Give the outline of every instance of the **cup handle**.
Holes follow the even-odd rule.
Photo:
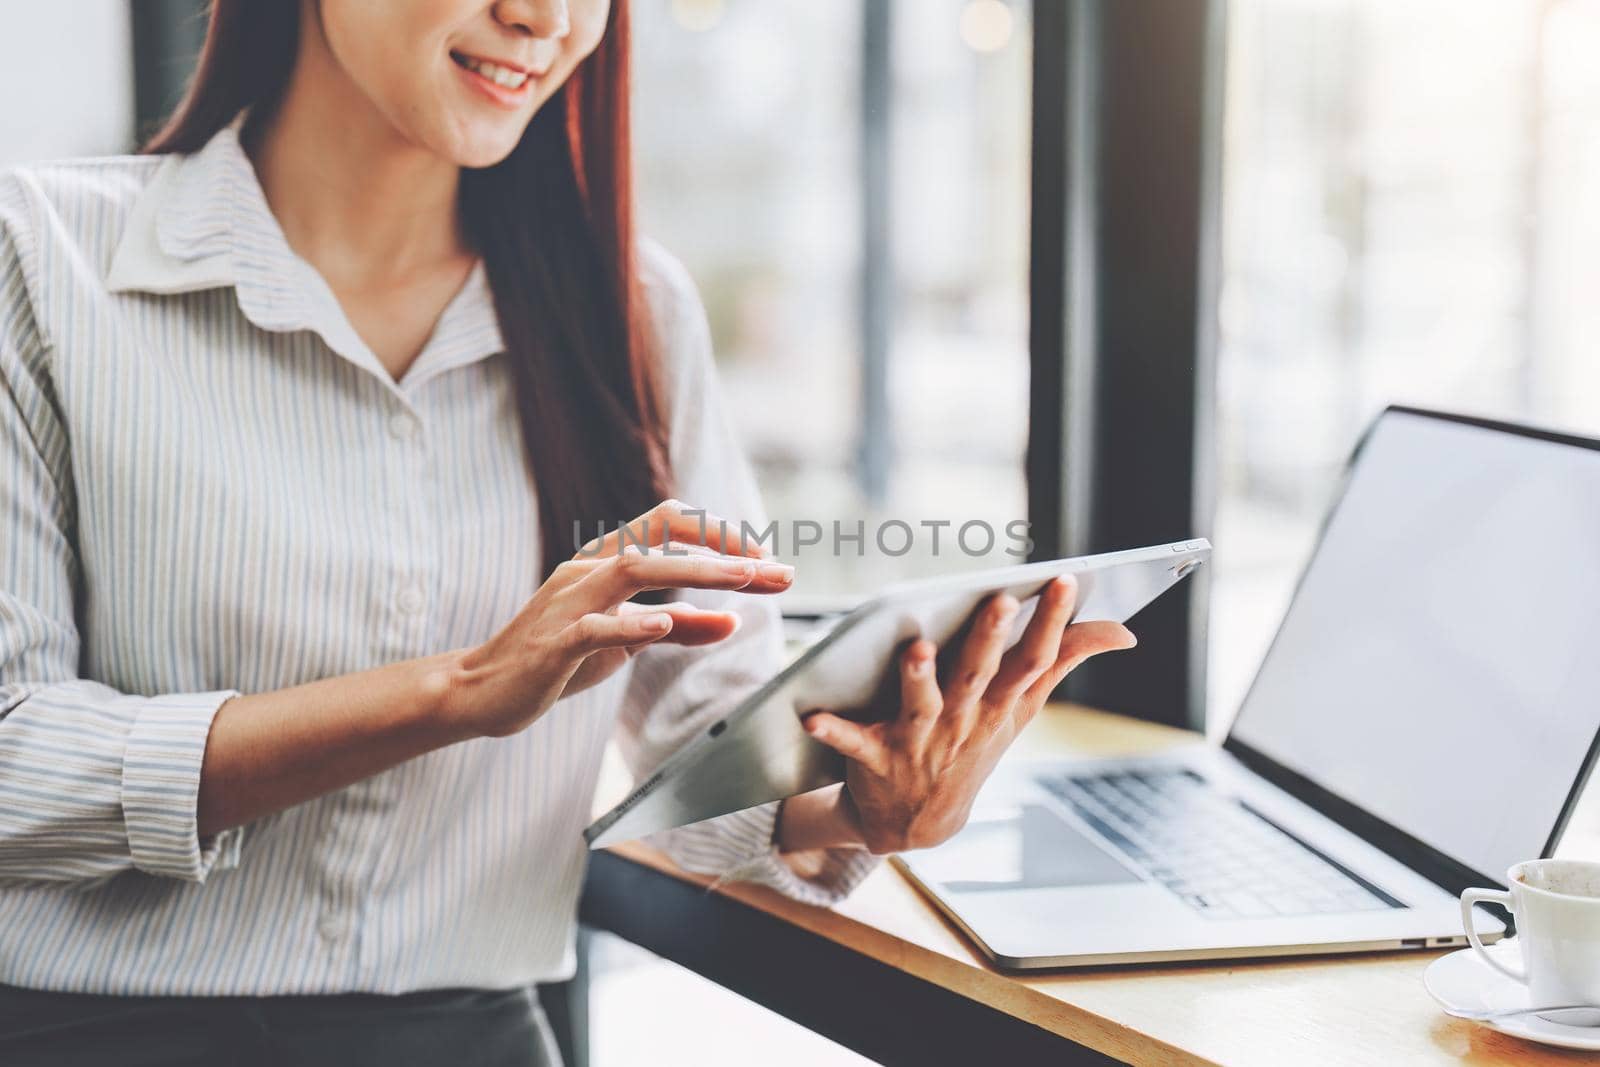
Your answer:
[[[1466,936],[1472,948],[1494,969],[1520,983],[1527,984],[1526,968],[1513,968],[1502,963],[1487,952],[1475,929],[1472,910],[1475,904],[1484,902],[1498,904],[1510,911],[1512,904],[1511,894],[1504,891],[1479,888],[1470,888],[1463,891],[1460,898],[1460,908]]]

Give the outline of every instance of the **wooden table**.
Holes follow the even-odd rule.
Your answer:
[[[1096,1062],[1109,1058],[1140,1063],[1300,1064],[1575,1063],[1590,1057],[1523,1042],[1442,1014],[1423,988],[1422,973],[1438,951],[1255,962],[1118,968],[1017,977],[995,971],[899,872],[886,863],[833,911],[799,904],[761,887],[733,883],[712,889],[645,846],[630,844],[596,856],[584,904],[585,921],[614,931],[883,1062]],[[1029,754],[1123,754],[1149,750],[1193,737],[1185,732],[1076,707],[1052,706],[1019,742]],[[1585,800],[1562,854],[1593,850],[1594,802]]]

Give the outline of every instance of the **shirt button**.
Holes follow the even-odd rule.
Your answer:
[[[408,586],[400,591],[397,597],[397,606],[403,612],[410,615],[421,613],[425,603],[422,591],[414,586]]]
[[[415,434],[417,428],[415,418],[407,412],[397,412],[389,418],[390,431],[395,438],[404,441],[410,440]]]
[[[348,931],[348,923],[345,918],[339,915],[330,913],[323,915],[318,924],[319,934],[327,941],[335,942],[344,938]]]

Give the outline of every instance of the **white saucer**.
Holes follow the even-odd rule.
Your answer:
[[[1463,1011],[1510,1010],[1532,1006],[1527,987],[1499,973],[1482,961],[1470,947],[1446,955],[1433,962],[1425,971],[1424,980],[1428,992],[1448,1014],[1456,1015]],[[1486,1026],[1509,1035],[1549,1045],[1572,1049],[1600,1051],[1600,1027],[1575,1026],[1549,1021],[1534,1014],[1481,1022]],[[1488,951],[1514,967],[1520,965],[1520,952],[1513,938],[1489,947]]]

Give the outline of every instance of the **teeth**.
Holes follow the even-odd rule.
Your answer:
[[[469,56],[460,56],[457,60],[460,64],[503,87],[514,90],[520,88],[527,79],[527,75],[488,61],[479,60]]]

